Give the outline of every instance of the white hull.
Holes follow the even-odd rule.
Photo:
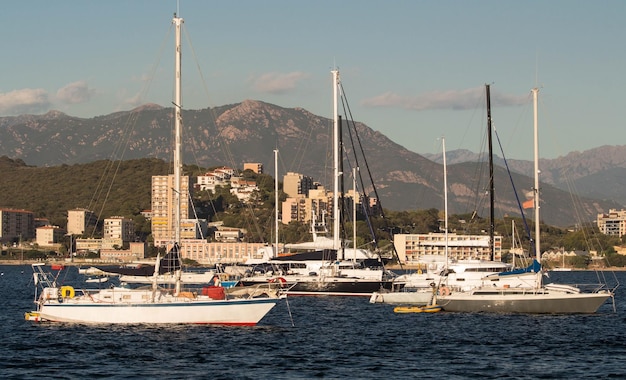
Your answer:
[[[424,290],[389,292],[374,292],[370,298],[370,303],[398,304],[407,305],[416,305],[418,306],[427,305],[431,303],[433,297],[433,293],[431,289],[422,289]]]
[[[439,274],[446,269],[440,267],[436,273],[431,272],[413,273],[398,276],[394,281],[394,285],[415,288],[425,288],[432,287],[432,284],[439,285],[445,285],[454,290],[461,291],[469,291],[475,288],[486,286],[520,288],[536,288],[538,282],[537,273],[530,272],[512,275],[501,275],[501,273],[506,273],[510,269],[510,265],[505,263],[492,261],[463,260],[449,265],[449,272],[447,275]]]
[[[209,284],[215,275],[216,272],[210,271],[208,272],[182,272],[180,280],[183,284]],[[120,282],[150,284],[153,282],[153,277],[125,275],[119,277]],[[159,284],[175,284],[177,280],[174,273],[169,273],[167,274],[158,275],[156,281]]]
[[[281,297],[248,298],[215,300],[207,296],[184,293],[177,297],[158,290],[152,302],[152,289],[137,290],[122,288],[112,288],[85,295],[60,299],[41,297],[38,310],[40,319],[45,321],[96,324],[209,324],[232,325],[256,325],[276,304]],[[55,288],[46,288],[43,294],[56,294],[59,290]]]
[[[543,289],[535,291],[529,290],[504,288],[502,289],[479,289],[466,293],[454,293],[448,296],[438,296],[438,303],[445,311],[458,312],[482,312],[507,313],[554,314],[595,313],[602,304],[612,295],[607,291],[595,293],[587,293],[571,292]]]

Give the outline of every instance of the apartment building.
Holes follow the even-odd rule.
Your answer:
[[[174,205],[175,201],[174,188],[174,175],[168,175],[166,176],[153,176],[151,189],[152,213],[151,224],[153,237],[155,246],[165,246],[167,242],[173,241],[175,237],[174,228]],[[190,219],[191,205],[191,180],[189,176],[182,176],[180,187],[181,192],[180,197],[180,219]]]
[[[394,235],[394,244],[400,260],[404,263],[411,264],[423,263],[425,258],[431,259],[439,257],[441,261],[445,260],[446,250],[447,248],[449,260],[475,259],[480,260],[491,260],[489,242],[489,236],[485,235],[458,235],[454,233],[448,233],[446,244],[446,233],[431,233],[429,234],[398,234]],[[501,260],[502,252],[502,236],[494,236],[494,260]]]
[[[67,233],[74,235],[81,235],[87,232],[89,228],[95,226],[97,221],[97,217],[92,211],[82,208],[77,208],[72,210],[68,210],[68,216]]]
[[[61,245],[63,241],[66,234],[66,231],[58,226],[47,225],[36,228],[36,243],[41,247],[57,247]]]
[[[254,172],[254,173],[261,174],[263,173],[263,164],[261,163],[244,163],[243,171],[244,170],[250,170]]]
[[[283,176],[283,190],[287,195],[287,196],[292,198],[303,197],[307,197],[310,190],[317,187],[312,178],[298,173],[293,172],[289,172]]]
[[[134,223],[132,219],[121,217],[123,216],[114,216],[104,220],[102,246],[103,249],[111,249],[117,246],[120,248],[124,246],[124,244],[135,240],[135,236]]]
[[[4,208],[0,210],[0,241],[4,243],[11,242],[16,242],[20,240],[29,240],[35,238],[35,226],[34,215],[32,211]]]
[[[597,225],[601,233],[608,235],[615,235],[620,237],[626,234],[626,210],[622,210],[610,209],[608,213],[602,213],[598,214],[597,219]]]

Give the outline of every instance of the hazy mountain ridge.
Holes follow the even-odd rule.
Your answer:
[[[625,176],[626,172],[626,145],[614,146],[606,145],[581,152],[575,151],[554,159],[540,159],[541,181],[566,191],[574,191],[583,196],[599,199],[608,199],[613,200],[623,205],[626,204]],[[467,162],[476,162],[482,159],[486,161],[486,156],[466,150],[447,151],[447,162],[453,164]],[[507,163],[511,170],[528,176],[532,176],[534,165],[532,161],[507,159]],[[425,157],[439,163],[443,162],[440,154],[424,154]],[[494,164],[505,167],[504,160],[495,155]]]
[[[240,103],[198,110],[184,110],[184,131],[183,142],[185,163],[207,167],[223,165],[241,168],[244,162],[262,162],[267,172],[274,175],[272,150],[279,149],[279,177],[287,171],[303,173],[328,186],[331,182],[332,162],[331,150],[332,121],[301,108],[285,108],[255,100],[246,100]],[[121,159],[156,158],[171,161],[172,109],[154,105],[145,105],[131,111],[119,112],[87,119],[74,117],[55,111],[40,116],[28,115],[0,119],[0,155],[22,160],[29,165],[48,166],[91,162],[104,159]],[[369,169],[361,156],[359,162],[360,172],[371,171],[383,207],[396,210],[436,208],[443,209],[443,166],[426,157],[410,151],[362,123],[355,122],[358,137],[363,144]],[[484,185],[479,182],[485,175],[481,164],[467,162],[474,156],[467,151],[448,152],[449,212],[454,213],[477,211],[485,204],[476,194],[484,192]],[[626,199],[621,193],[611,197],[602,189],[594,188],[592,181],[585,181],[592,176],[602,176],[605,188],[610,178],[602,174],[614,169],[620,161],[612,155],[599,154],[596,160],[576,152],[559,162],[552,161],[542,169],[553,174],[543,179],[550,184],[550,178],[559,178],[559,169],[579,173],[580,187],[602,199]],[[579,223],[572,207],[561,202],[570,198],[554,187],[544,186],[545,211],[542,218],[548,223],[561,226]],[[496,173],[499,207],[507,213],[519,213],[514,194],[503,189],[511,187],[506,173],[499,169]],[[594,220],[597,213],[620,205],[613,201],[588,200],[581,200],[585,221]],[[532,180],[520,174],[515,176],[515,186],[532,187]],[[532,173],[526,169],[527,161],[510,163],[520,173]],[[345,150],[350,153],[354,150],[346,131],[344,139]],[[577,166],[574,159],[582,159],[587,172]],[[347,173],[355,161],[351,159],[344,169]],[[620,147],[615,147],[614,156],[620,152]],[[366,184],[367,191],[373,189]]]

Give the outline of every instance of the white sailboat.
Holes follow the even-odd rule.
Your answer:
[[[314,241],[310,243],[287,245],[285,247],[305,250],[304,252],[271,257],[265,264],[269,265],[271,269],[242,278],[240,282],[245,285],[257,284],[269,281],[279,281],[288,285],[294,285],[286,292],[291,295],[370,296],[374,292],[384,288],[390,288],[394,274],[384,268],[377,255],[365,250],[355,249],[346,254],[345,241],[340,239],[339,183],[342,179],[343,173],[340,169],[341,152],[340,141],[341,130],[338,112],[338,94],[340,83],[338,70],[332,70],[333,100],[333,170],[333,222],[332,239],[316,235],[315,222],[312,227]],[[362,262],[373,262],[377,264],[373,266],[363,266]]]
[[[593,284],[588,291],[584,291],[580,288],[568,285],[554,284],[542,284],[542,273],[540,269],[536,274],[536,285],[531,289],[519,289],[507,287],[485,287],[477,288],[469,292],[453,292],[448,295],[438,297],[438,302],[445,311],[462,312],[480,312],[569,314],[580,313],[595,313],[601,305],[605,303],[609,297],[614,297],[613,290],[607,288],[605,284]],[[540,261],[540,234],[539,201],[538,137],[537,108],[538,88],[532,89],[534,112],[534,193],[535,231],[535,250],[536,260]]]
[[[370,299],[370,303],[425,305],[431,301],[433,291],[446,296],[452,291],[459,292],[466,292],[481,286],[495,286],[515,288],[533,288],[535,284],[534,274],[527,271],[525,275],[502,275],[509,272],[512,268],[510,264],[493,260],[494,243],[494,211],[493,156],[491,142],[491,123],[490,86],[486,84],[486,95],[489,144],[490,200],[490,244],[492,260],[472,260],[468,259],[451,261],[448,255],[448,214],[447,169],[445,139],[442,139],[444,183],[445,247],[445,255],[443,260],[430,264],[436,266],[432,270],[429,268],[412,273],[403,274],[394,279],[393,284],[394,291],[383,291],[374,293]]]
[[[182,165],[181,158],[181,100],[181,29],[184,21],[175,14],[173,20],[176,32],[175,67],[175,83],[174,116],[176,133],[175,140],[174,169],[175,183],[174,226],[176,238],[168,254],[172,258],[171,263],[178,274],[174,289],[166,289],[159,286],[157,282],[161,260],[157,259],[152,285],[134,289],[126,287],[115,287],[99,290],[81,290],[68,286],[60,286],[52,275],[44,271],[43,264],[33,264],[35,287],[35,298],[36,310],[25,314],[26,319],[38,321],[115,324],[182,324],[187,323],[200,324],[255,325],[285,296],[277,289],[269,284],[243,293],[239,298],[225,293],[223,288],[203,288],[201,294],[181,289],[179,240],[180,242],[180,190]]]

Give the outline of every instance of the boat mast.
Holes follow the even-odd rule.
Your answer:
[[[182,170],[181,149],[181,130],[182,116],[181,112],[182,106],[181,77],[182,43],[181,45],[181,28],[184,21],[175,14],[173,20],[175,27],[175,87],[174,102],[175,138],[174,161],[174,234],[175,238],[174,243],[175,246],[179,245],[180,241],[181,195],[181,174]],[[181,270],[178,268],[176,278],[176,294],[180,293],[180,282]],[[176,247],[178,254],[177,260],[180,260],[180,247]]]
[[[274,151],[275,179],[274,183],[275,199],[275,249],[274,254],[275,258],[278,254],[279,248],[279,238],[278,234],[279,220],[279,210],[278,206],[279,202],[278,183],[278,151],[276,148]]]
[[[495,233],[494,222],[495,218],[494,214],[494,185],[493,162],[492,126],[490,96],[490,85],[486,84],[487,121],[488,133],[489,164],[489,183],[490,205],[489,235],[489,244],[490,260],[495,261],[494,237]]]
[[[539,160],[538,137],[538,88],[532,88],[533,98],[533,102],[534,140],[534,187],[533,191],[534,199],[533,197],[535,216],[535,254],[537,262],[541,262],[540,245],[540,231],[539,198]]]
[[[446,157],[445,138],[442,137],[443,162],[444,172],[444,218],[445,240],[445,259],[446,271],[448,267],[449,254],[448,251],[448,203],[447,180],[447,168]]]
[[[357,248],[356,246],[357,242],[356,237],[357,239],[357,196],[356,179],[357,167],[353,167],[353,201],[352,205],[353,211],[352,215],[353,221],[353,263],[356,262],[357,252]]]
[[[337,260],[341,259],[339,256],[340,245],[339,240],[339,229],[340,225],[339,214],[339,179],[341,174],[339,171],[339,156],[340,152],[339,141],[339,131],[338,108],[338,97],[339,75],[339,71],[335,69],[331,71],[332,75],[333,91],[333,171],[333,215],[334,219],[333,228],[333,248],[336,250],[338,255]]]

